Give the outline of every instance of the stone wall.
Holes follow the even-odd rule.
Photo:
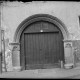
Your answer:
[[[5,52],[7,71],[11,71],[13,70],[13,66],[17,66],[21,65],[17,62],[19,62],[19,58],[20,54],[17,54],[20,52],[16,52],[15,54],[15,50],[12,48],[15,47],[9,44],[11,43],[15,43],[14,40],[14,38],[16,30],[22,21],[31,16],[37,14],[48,14],[58,18],[59,19],[64,23],[69,33],[69,37],[68,40],[72,40],[73,42],[73,47],[77,47],[78,49],[77,55],[78,54],[79,56],[80,46],[80,42],[79,44],[80,38],[80,28],[79,23],[80,7],[80,2],[76,3],[78,2],[58,2],[54,1],[52,2],[46,1],[48,2],[42,1],[40,2],[31,2],[29,3],[25,2],[27,3],[17,2],[3,2],[1,12],[2,16],[1,14],[1,29],[4,30],[4,34],[5,48]],[[12,65],[12,59],[13,57],[13,62],[16,63]],[[12,57],[13,54],[14,54],[16,55]],[[76,61],[79,62],[79,60]]]
[[[1,52],[1,3],[0,5],[0,54]]]
[[[37,14],[49,14],[56,17],[62,21],[65,25],[68,30],[70,38],[68,39],[75,39],[73,40],[78,39],[80,39],[80,30],[79,23],[79,19],[78,17],[80,13],[80,8],[79,10],[80,6],[80,3],[70,2],[58,2],[52,1],[54,2],[36,2],[28,3],[12,2],[13,3],[9,2],[3,3],[2,16],[2,27],[5,31],[5,39],[9,39],[10,42],[13,42],[14,40],[14,35],[17,28],[22,21],[31,16]]]
[[[73,47],[75,51],[74,53],[76,58],[76,63],[80,63],[80,40],[74,40],[73,43]]]

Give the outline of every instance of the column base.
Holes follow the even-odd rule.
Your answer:
[[[13,71],[21,71],[21,66],[15,66],[14,68],[13,66]]]

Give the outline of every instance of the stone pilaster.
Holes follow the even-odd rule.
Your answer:
[[[64,52],[65,60],[65,64],[70,64],[70,63],[74,64],[74,59],[73,50],[72,41],[70,40],[64,40]]]
[[[73,40],[73,44],[74,52],[74,60],[75,66],[79,66],[80,68],[80,40]]]
[[[16,71],[20,70],[20,44],[18,43],[10,43],[11,46],[13,46],[12,53],[12,60],[13,70],[15,71],[16,69]]]

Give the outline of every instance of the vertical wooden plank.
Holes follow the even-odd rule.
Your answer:
[[[43,48],[43,63],[45,66],[46,62],[46,58],[45,60],[46,52],[47,51],[48,54],[48,49],[47,46],[48,48],[47,44],[46,40],[47,41],[46,37],[47,35],[45,33],[41,35],[44,37],[42,37],[43,39],[43,46],[42,44]],[[47,49],[46,49],[46,48],[47,48]]]
[[[38,43],[37,45],[38,49],[38,52],[37,50],[39,60],[39,64],[41,64],[41,55],[42,57],[40,49],[41,48],[40,46],[41,42],[40,39],[40,34],[37,35],[38,39]],[[37,38],[36,37],[36,39],[37,39]]]
[[[40,65],[39,57],[39,53],[38,48],[39,44],[37,44],[38,39],[38,35],[36,33],[35,39],[36,49],[37,61],[37,65],[39,63]]]
[[[59,37],[59,33],[55,33],[56,35],[56,49],[57,57],[56,55],[57,62],[59,62],[60,52],[60,48],[59,50],[60,44],[58,43],[60,43],[59,39],[60,41]]]
[[[59,33],[54,33],[55,38],[54,36],[55,41],[54,44],[55,44],[54,48],[55,46],[55,61],[57,64],[58,60],[59,53],[58,46],[59,46],[58,41],[58,36],[57,38],[58,34]]]
[[[28,59],[28,54],[27,56],[28,52],[28,46],[29,48],[28,44],[29,46],[28,42],[29,44],[28,39],[28,34],[27,36],[25,35],[24,34],[25,40],[24,38],[25,42],[25,45],[24,43],[25,49],[25,67],[27,67]]]
[[[51,59],[51,55],[50,57],[51,52],[49,52],[49,46],[50,48],[52,47],[48,45],[50,45],[50,38],[49,33],[46,33],[46,42],[47,46],[46,44],[47,48],[46,50],[48,50],[47,55],[47,62],[48,60],[47,64],[50,64],[51,62],[50,63]],[[46,55],[46,54],[45,53],[45,55]]]
[[[32,52],[31,50],[32,58],[33,58],[32,63],[34,66],[32,67],[34,67],[37,61],[36,60],[37,55],[36,52],[36,46],[37,46],[35,41],[36,39],[35,40],[36,36],[35,34],[31,34],[32,36],[32,41],[31,39],[32,45]]]
[[[23,40],[24,42],[23,37],[21,34],[20,43],[21,43],[20,46],[20,62],[21,70],[23,70],[23,62],[24,64],[23,57],[23,53],[24,49],[23,48],[23,42],[24,44]]]
[[[51,34],[49,37],[49,33],[46,34],[47,40],[48,51],[49,49],[48,53],[47,57],[48,55],[47,60],[50,64],[50,58],[51,60],[50,53],[51,55],[50,48],[51,50],[50,42],[51,44],[50,38]],[[45,55],[46,55],[46,54],[45,53]],[[47,64],[48,64],[48,63],[47,62]]]

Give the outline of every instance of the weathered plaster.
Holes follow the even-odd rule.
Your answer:
[[[2,24],[8,26],[9,30],[14,33],[15,33],[15,31],[18,25],[26,18],[34,14],[38,14],[43,13],[43,14],[48,13],[46,14],[54,15],[54,16],[59,18],[67,27],[68,30],[70,34],[70,36],[73,36],[73,38],[71,37],[69,38],[74,39],[80,39],[80,37],[76,37],[80,34],[79,30],[80,30],[78,18],[78,13],[80,10],[78,10],[79,7],[77,6],[80,6],[78,3],[76,6],[76,3],[69,3],[61,2],[63,3],[55,2],[51,3],[53,2],[45,2],[47,3],[39,2],[41,3],[37,2],[39,4],[36,4],[36,2],[26,4],[24,3],[20,3],[16,2],[18,3],[15,2],[16,4],[10,3],[12,4],[8,3],[7,2],[7,6],[5,5],[3,6],[3,10],[2,15],[3,13],[3,17],[2,19],[4,23]],[[10,40],[12,43],[14,34],[10,34],[10,33],[9,31],[7,37],[8,35],[13,37],[12,38],[10,37]],[[19,5],[16,5],[17,3]],[[16,7],[14,6],[15,4],[16,6]],[[76,25],[76,29],[75,27]]]
[[[12,60],[11,55],[12,57],[13,52],[12,54],[13,46],[9,45],[9,43],[13,43],[14,41],[14,37],[16,30],[22,21],[23,21],[27,18],[32,15],[39,14],[48,14],[56,17],[62,21],[65,25],[69,33],[69,37],[68,40],[72,40],[72,41],[76,40],[80,40],[80,33],[79,18],[78,16],[80,15],[80,2],[76,3],[78,2],[55,2],[57,1],[49,2],[43,2],[45,1],[37,2],[29,2],[27,3],[19,2],[15,1],[17,2],[3,2],[2,7],[1,15],[2,13],[1,20],[1,27],[5,32],[4,36],[6,47],[4,48],[6,48],[5,52],[7,56],[9,52],[11,53],[10,54],[9,58],[7,57],[10,60],[8,61]],[[10,63],[10,65],[8,65],[10,70],[12,66],[12,64],[10,61],[8,64]],[[16,57],[16,61],[18,61],[19,61],[19,54],[16,54],[16,56],[18,56],[18,60],[17,59]],[[16,65],[19,67],[20,64],[16,64],[15,62],[15,66]],[[8,42],[6,41],[9,40]],[[10,51],[8,52],[6,51]],[[17,51],[16,53],[18,53]]]

